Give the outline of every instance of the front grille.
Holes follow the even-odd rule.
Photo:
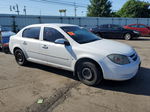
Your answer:
[[[136,53],[133,54],[129,57],[133,59],[132,60],[136,61],[138,57]]]

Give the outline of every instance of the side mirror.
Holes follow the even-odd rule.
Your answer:
[[[63,44],[67,46],[71,45],[70,44],[68,41],[62,38],[55,40],[55,43],[58,44]]]

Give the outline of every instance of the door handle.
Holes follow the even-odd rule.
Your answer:
[[[42,45],[42,48],[47,49],[48,49],[48,46],[46,45]]]
[[[25,41],[24,40],[23,45],[27,45],[27,42]]]

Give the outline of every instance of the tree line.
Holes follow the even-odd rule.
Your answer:
[[[90,0],[90,5],[88,7],[88,11],[87,16],[94,17],[123,17],[140,18],[149,18],[150,16],[150,3],[148,2],[146,2],[138,0],[127,0],[127,2],[123,5],[121,9],[117,11],[113,11],[112,8],[112,2],[111,2],[108,0]]]

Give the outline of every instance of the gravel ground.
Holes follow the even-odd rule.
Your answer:
[[[150,112],[150,89],[149,85],[150,81],[150,37],[144,37],[146,38],[141,38],[137,40],[126,41],[124,40],[114,40],[124,43],[128,44],[134,47],[140,56],[142,61],[141,69],[135,78],[128,81],[121,82],[109,81],[104,80],[99,86],[95,87],[90,87],[80,83],[80,82],[73,77],[71,72],[66,71],[37,64],[32,63],[25,67],[22,67],[16,64],[14,56],[8,54],[0,53],[0,111],[3,112],[63,112],[99,112],[97,111],[104,112]],[[42,99],[45,101],[41,104],[37,104],[37,99]]]

